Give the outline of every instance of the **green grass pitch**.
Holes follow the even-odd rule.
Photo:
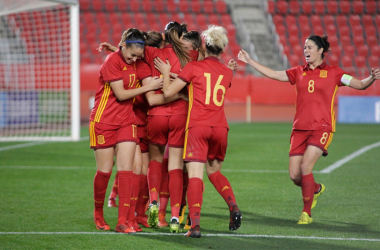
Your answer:
[[[313,214],[314,223],[309,225],[296,225],[297,220],[302,210],[301,190],[290,181],[287,173],[289,141],[291,123],[254,123],[252,124],[230,124],[229,140],[227,153],[223,168],[224,173],[230,181],[243,216],[241,228],[233,233],[228,230],[229,214],[227,206],[206,177],[201,221],[202,239],[188,239],[179,234],[169,234],[169,228],[151,229],[144,228],[143,234],[128,235],[97,231],[93,223],[93,179],[95,172],[95,159],[87,139],[77,142],[52,142],[6,150],[8,146],[22,143],[0,143],[0,249],[216,249],[380,249],[380,168],[380,147],[376,147],[354,158],[333,171],[325,174],[319,172],[341,159],[366,146],[380,141],[380,125],[356,125],[338,124],[329,152],[329,156],[319,160],[315,167],[315,181],[326,184],[326,192],[321,196]],[[105,207],[105,218],[113,230],[117,220],[117,209]],[[83,127],[82,136],[88,136],[88,129]],[[108,187],[107,197],[115,174],[115,170]]]

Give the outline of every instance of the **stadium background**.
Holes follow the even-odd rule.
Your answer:
[[[237,60],[237,53],[242,48],[249,52],[251,56],[263,64],[278,70],[282,70],[304,63],[303,44],[306,37],[311,34],[328,35],[332,50],[326,56],[327,63],[339,66],[358,78],[368,77],[370,67],[380,67],[380,56],[379,33],[380,27],[380,1],[371,0],[363,1],[334,0],[330,1],[264,0],[148,0],[80,0],[80,68],[81,90],[81,121],[87,123],[96,87],[99,68],[107,53],[99,53],[96,49],[100,42],[107,41],[116,45],[120,40],[122,32],[127,28],[134,27],[144,30],[155,30],[161,32],[168,21],[185,22],[190,30],[202,31],[210,24],[221,25],[227,29],[230,43],[221,60],[226,64],[231,57],[239,62],[239,68],[234,77],[231,88],[226,95],[226,113],[229,121],[292,121],[295,109],[295,88],[286,83],[277,82],[261,77],[259,73]],[[365,91],[359,91],[348,88],[341,88],[335,100],[336,109],[341,96],[380,96],[380,87],[375,84]]]

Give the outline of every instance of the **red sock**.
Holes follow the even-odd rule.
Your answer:
[[[97,171],[94,178],[94,197],[95,213],[99,215],[99,216],[103,216],[103,209],[104,201],[108,183],[111,175],[113,173],[105,173],[98,170]]]
[[[179,169],[175,169],[170,171],[169,172],[169,187],[170,199],[171,213],[172,217],[179,217],[180,208],[180,204],[182,200],[183,174],[183,170]]]
[[[112,190],[109,197],[110,198],[116,199],[118,194],[118,174],[116,174],[112,189]]]
[[[149,188],[150,204],[154,201],[158,201],[159,195],[159,191],[161,184],[161,180],[162,176],[161,171],[161,166],[162,164],[156,161],[151,161],[149,162],[148,171],[148,184]]]
[[[168,166],[168,159],[166,158],[164,158],[162,163],[161,170],[162,176],[160,189],[159,198],[159,213],[166,213],[166,208],[168,203],[169,197],[169,185]]]
[[[315,183],[314,192],[314,193],[318,193],[319,190],[321,186],[319,183]]]
[[[147,180],[147,176],[142,174],[140,176],[140,181],[139,194],[136,206],[136,212],[138,216],[145,216],[145,207],[149,199],[149,192]]]
[[[307,212],[310,216],[311,214],[311,208],[313,200],[314,194],[315,185],[314,178],[312,173],[311,173],[307,175],[301,175],[301,183],[302,193],[304,205],[303,212]]]
[[[122,224],[126,223],[128,214],[129,213],[131,197],[133,184],[133,172],[131,171],[118,171],[118,175],[119,197],[118,218],[118,224]]]
[[[131,220],[135,218],[135,213],[137,201],[138,200],[140,181],[140,175],[132,174],[132,191],[131,198],[130,207],[128,215],[127,221]]]
[[[198,225],[199,227],[200,223],[200,218],[201,210],[203,199],[203,181],[200,179],[195,177],[189,179],[189,183],[187,193],[187,199],[189,207],[189,213],[191,221],[191,227],[193,228]]]
[[[214,186],[218,192],[223,198],[229,207],[230,212],[236,204],[236,200],[231,186],[227,178],[219,171],[217,172],[212,174],[208,176],[209,179]]]
[[[184,170],[183,175],[183,184],[182,199],[181,206],[185,206],[186,204],[186,194],[188,187],[189,180],[188,176],[188,172],[185,172]]]

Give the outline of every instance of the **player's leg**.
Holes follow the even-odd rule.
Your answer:
[[[159,227],[164,227],[168,226],[168,224],[165,219],[166,215],[166,210],[169,199],[169,186],[168,165],[168,157],[169,153],[168,152],[169,148],[167,146],[166,148],[162,164],[161,169],[162,176],[159,197],[159,215],[158,213],[159,221]]]
[[[149,192],[147,178],[147,173],[149,162],[149,158],[148,145],[147,143],[145,148],[145,146],[142,147],[140,143],[140,147],[142,148],[142,163],[143,161],[142,169],[142,173],[140,176],[140,186],[139,197],[137,201],[136,208],[136,214],[137,212],[136,219],[137,223],[142,225],[145,227],[149,227],[149,225],[147,222],[148,217],[145,214],[145,209],[146,205],[149,200]]]

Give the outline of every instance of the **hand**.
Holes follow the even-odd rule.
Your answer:
[[[178,74],[170,72],[170,76],[172,80],[173,78],[173,80],[178,77]]]
[[[232,71],[236,71],[238,69],[238,65],[236,61],[233,59],[232,59],[228,62],[228,66]]]
[[[371,78],[372,76],[375,80],[379,80],[380,78],[380,69],[377,69],[371,68]]]
[[[178,94],[182,100],[187,101],[188,103],[189,100],[188,95],[182,94],[184,93],[179,92]]]
[[[152,89],[150,90],[154,90],[161,89],[163,86],[163,78],[157,77],[158,76],[154,77],[150,80],[148,86]]]
[[[160,71],[163,75],[171,73],[170,72],[171,66],[168,60],[169,59],[166,59],[166,63],[162,61],[159,57],[158,57],[154,58],[154,60],[155,68]]]
[[[248,53],[242,49],[238,54],[238,59],[244,62],[244,63],[248,63],[250,59],[250,57]]]
[[[99,47],[97,49],[99,52],[104,51],[108,51],[113,52],[117,51],[118,48],[106,42],[102,42],[104,43],[100,43]]]

